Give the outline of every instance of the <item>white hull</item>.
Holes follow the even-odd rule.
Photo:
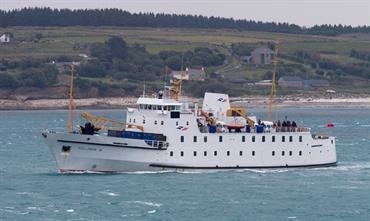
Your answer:
[[[333,165],[337,162],[334,137],[330,137],[323,139],[312,139],[311,134],[307,133],[266,133],[260,134],[238,133],[223,134],[223,139],[228,141],[229,146],[217,142],[221,134],[207,134],[208,138],[207,143],[197,142],[182,143],[173,141],[167,149],[147,148],[132,143],[141,142],[130,139],[111,137],[104,135],[88,135],[61,133],[44,133],[46,142],[57,163],[60,172],[73,171],[123,172],[168,170],[181,169],[223,169],[256,168],[297,167]],[[292,136],[292,142],[281,142],[281,136],[287,137]],[[63,146],[67,146],[71,149],[63,152]],[[271,136],[275,136],[276,143],[271,142]],[[255,143],[250,139],[255,135]],[[298,142],[300,136],[302,136],[302,142]],[[265,142],[260,142],[265,135]],[[243,143],[241,136],[245,136]],[[121,146],[123,142],[126,146]]]

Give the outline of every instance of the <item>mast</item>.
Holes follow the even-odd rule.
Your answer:
[[[272,78],[271,91],[271,93],[269,99],[268,121],[272,121],[272,111],[274,98],[276,95],[276,73],[278,61],[278,53],[279,49],[278,46],[279,42],[276,42],[275,46],[275,50],[273,62],[274,66]]]
[[[74,64],[72,64],[71,67],[70,88],[69,95],[69,105],[68,114],[67,131],[68,133],[72,133],[73,129],[73,96],[73,87],[74,69]]]

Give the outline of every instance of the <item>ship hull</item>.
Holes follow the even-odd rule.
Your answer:
[[[278,145],[256,143],[252,145],[234,144],[234,146],[226,146],[215,143],[210,145],[195,144],[193,143],[183,144],[174,142],[167,148],[155,148],[147,146],[142,141],[138,140],[110,137],[105,135],[89,135],[62,133],[43,133],[44,138],[56,162],[60,172],[81,171],[112,172],[160,171],[165,170],[197,170],[202,169],[207,170],[216,169],[220,170],[225,169],[262,168],[301,167],[331,166],[337,164],[335,145],[333,142],[334,138],[330,138],[322,140],[312,141],[312,145],[296,143],[282,148]],[[264,134],[267,138],[270,136],[276,136],[278,135]],[[211,136],[208,140],[212,141]],[[306,138],[311,135],[307,134]]]

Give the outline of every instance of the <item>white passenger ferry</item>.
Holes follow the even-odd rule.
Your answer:
[[[292,122],[257,122],[256,117],[247,116],[246,111],[239,107],[231,107],[228,95],[217,93],[206,93],[202,105],[188,103],[178,97],[175,89],[175,96],[166,96],[161,93],[153,97],[142,96],[137,101],[137,108],[127,108],[126,121],[121,123],[87,113],[82,113],[88,123],[83,126],[79,126],[79,131],[61,132],[46,131],[42,133],[44,139],[56,161],[60,172],[75,171],[123,172],[140,171],[190,169],[224,169],[323,166],[335,165],[337,161],[336,153],[335,138],[330,136],[324,136],[312,135],[309,128],[298,127]]]

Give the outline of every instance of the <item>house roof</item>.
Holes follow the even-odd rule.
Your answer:
[[[274,50],[273,52],[271,49],[264,47],[259,47],[261,48],[257,48],[252,51],[252,53],[263,54],[274,54]]]
[[[300,77],[296,76],[282,76],[284,77],[280,77],[279,80],[280,81],[302,81],[302,79]]]

